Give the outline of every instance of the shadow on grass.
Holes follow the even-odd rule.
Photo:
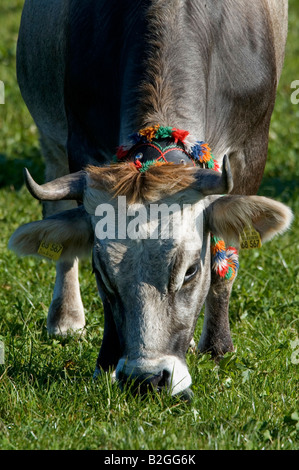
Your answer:
[[[13,186],[17,191],[21,188],[24,183],[23,174],[23,168],[27,167],[34,179],[39,183],[44,183],[44,178],[45,166],[39,151],[35,148],[31,148],[29,152],[29,156],[25,155],[24,158],[10,158],[6,155],[0,153],[0,189],[9,186]]]
[[[298,193],[298,182],[295,180],[288,179],[290,180],[283,179],[276,177],[264,177],[258,192],[258,195],[280,200],[280,201],[290,205],[291,202],[295,202],[296,197],[296,193]]]

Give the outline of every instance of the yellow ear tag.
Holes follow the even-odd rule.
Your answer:
[[[262,246],[260,234],[251,226],[249,226],[244,228],[244,230],[240,235],[240,248],[243,249],[250,249],[259,248]]]
[[[54,261],[58,261],[61,255],[63,250],[63,246],[61,244],[42,241],[40,245],[38,250],[38,254],[39,254],[50,259]]]

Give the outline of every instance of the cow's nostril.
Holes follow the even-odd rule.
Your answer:
[[[152,385],[152,386],[155,390],[156,388],[161,386],[161,381],[163,381],[163,373],[162,371],[157,374],[150,375],[145,378],[144,381],[146,385]],[[142,378],[141,379],[142,381]]]
[[[155,374],[143,374],[136,376],[133,374],[129,376],[121,371],[118,374],[118,380],[121,386],[129,386],[131,391],[143,394],[150,390],[160,391],[164,388],[168,386],[170,374],[166,369]]]
[[[168,386],[169,384],[170,372],[164,369],[161,373],[160,378],[160,379],[157,385],[158,385],[158,389],[161,389]]]

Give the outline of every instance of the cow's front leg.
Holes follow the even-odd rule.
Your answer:
[[[229,322],[229,302],[233,281],[234,280],[226,280],[222,278],[212,270],[211,280],[211,284],[205,305],[204,324],[198,348],[201,353],[210,352],[214,358],[223,356],[226,352],[233,351],[233,343],[231,337]]]
[[[54,290],[51,304],[49,309],[47,321],[47,327],[49,334],[62,335],[66,335],[83,329],[85,325],[85,319],[84,310],[81,298],[78,276],[78,261],[76,258],[69,261],[58,261],[56,264],[56,277]],[[65,149],[59,146],[47,137],[41,135],[40,141],[46,165],[46,181],[51,181],[64,175],[69,173],[69,168],[67,155]],[[77,201],[62,201],[43,202],[43,213],[44,217],[48,217],[57,213],[77,207]]]
[[[56,277],[53,298],[49,309],[47,321],[47,327],[49,334],[62,335],[66,335],[84,328],[85,324],[85,319],[83,305],[81,300],[78,277],[78,260],[76,259],[73,261],[68,261],[58,262],[56,268]]]
[[[94,374],[94,378],[101,374],[101,371],[114,371],[116,367],[121,356],[121,352],[119,340],[110,304],[103,294],[102,298],[104,309],[104,333],[101,348],[98,357]]]
[[[85,325],[85,315],[80,293],[80,288],[78,276],[78,259],[64,261],[58,261],[56,264],[56,274],[55,285],[51,304],[49,308],[47,322],[47,327],[49,334],[60,335],[67,335],[83,329]],[[61,201],[56,202],[51,202],[44,203],[44,212],[46,216],[52,215],[61,211],[74,208],[77,204],[72,201]]]

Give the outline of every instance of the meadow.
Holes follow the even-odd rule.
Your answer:
[[[26,165],[39,183],[43,181],[43,164],[40,152],[37,130],[20,95],[15,74],[16,43],[23,0],[0,0],[0,79],[5,85],[5,104],[0,105],[0,337],[5,357],[0,366],[0,449],[160,449],[298,450],[299,424],[298,389],[299,342],[298,325],[299,278],[298,269],[299,228],[297,217],[288,232],[257,250],[241,252],[239,274],[234,286],[230,307],[231,328],[235,351],[227,355],[216,365],[208,355],[199,355],[191,351],[186,356],[193,383],[194,400],[189,404],[165,395],[149,395],[142,399],[118,388],[107,375],[93,383],[92,376],[103,333],[103,311],[89,260],[81,263],[80,281],[87,322],[86,335],[65,339],[49,337],[46,330],[46,316],[52,293],[55,275],[55,264],[32,258],[18,258],[6,248],[9,238],[18,225],[42,218],[41,204],[30,196],[23,183],[22,168]],[[297,0],[290,0],[289,32],[284,70],[280,83],[270,131],[269,155],[264,177],[259,193],[282,201],[298,213],[299,104],[291,103],[292,82],[299,79],[299,42],[298,38],[299,4]],[[203,320],[202,313],[195,332],[195,340],[199,341]]]

